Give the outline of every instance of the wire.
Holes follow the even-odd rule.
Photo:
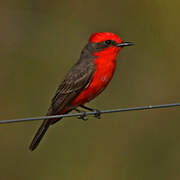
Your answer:
[[[32,121],[48,119],[71,117],[79,117],[91,115],[97,115],[97,112],[95,111],[87,111],[89,112],[84,112],[72,114],[64,114],[60,115],[46,116],[37,117],[23,118],[18,119],[2,120],[1,119],[0,124],[5,124],[9,123],[22,122]],[[173,104],[169,104],[151,105],[138,107],[122,108],[118,109],[104,110],[98,111],[98,113],[103,114],[119,112],[136,111],[141,110],[158,109],[163,108],[176,107],[180,106],[180,103],[171,103]]]
[[[64,114],[60,115],[46,116],[36,117],[24,118],[16,119],[6,120],[2,120],[1,119],[0,124],[11,123],[19,122],[32,121],[38,120],[51,119],[57,118],[74,117],[78,117],[91,115],[95,115],[98,113],[95,111],[90,111],[88,112],[84,112],[72,114]],[[99,111],[100,114],[111,113],[119,112],[132,111],[142,110],[155,109],[163,108],[174,107],[180,106],[180,103],[174,103],[172,104],[167,104],[155,105],[151,105],[139,107],[137,107],[123,108],[119,109],[103,110]]]

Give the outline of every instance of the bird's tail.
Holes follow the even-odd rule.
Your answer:
[[[51,124],[51,122],[47,119],[45,119],[36,133],[29,147],[29,148],[32,152],[39,144],[41,140],[45,134]]]

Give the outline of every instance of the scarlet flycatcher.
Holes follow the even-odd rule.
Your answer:
[[[65,77],[65,78],[61,83],[58,88],[55,95],[52,100],[51,105],[49,109],[47,114],[48,116],[52,115],[63,114],[68,113],[73,110],[78,110],[76,109],[78,106],[90,110],[94,110],[83,105],[94,98],[98,95],[104,90],[110,81],[114,73],[116,65],[116,58],[120,49],[125,46],[130,46],[134,44],[130,42],[125,42],[121,40],[118,36],[112,33],[108,32],[101,32],[99,33],[94,33],[90,38],[88,44],[84,47],[82,51],[79,59],[76,64],[72,67]],[[33,151],[38,145],[44,135],[49,127],[51,125],[55,123],[61,119],[45,119],[40,127],[37,132],[29,148]],[[98,110],[97,115],[98,117]]]

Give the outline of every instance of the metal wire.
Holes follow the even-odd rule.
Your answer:
[[[0,123],[1,124],[13,123],[18,122],[23,122],[32,121],[48,119],[61,118],[74,117],[78,117],[91,115],[95,115],[98,113],[95,111],[90,111],[86,112],[79,113],[67,114],[58,115],[48,116],[34,117],[26,118],[15,119],[5,120],[1,120]],[[104,110],[99,111],[101,115],[102,114],[113,113],[118,112],[122,112],[133,111],[142,110],[157,109],[164,108],[175,107],[180,106],[180,103],[171,103],[173,104],[168,104],[152,105],[138,107],[122,108],[118,109]]]

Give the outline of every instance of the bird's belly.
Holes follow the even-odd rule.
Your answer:
[[[93,99],[103,91],[106,87],[110,81],[113,75],[115,68],[115,64],[111,64],[110,66],[108,63],[108,68],[104,67],[103,69],[101,68],[96,67],[96,70],[89,85],[75,98],[71,104],[71,106],[75,107],[79,105],[84,104],[87,102],[88,102]]]

